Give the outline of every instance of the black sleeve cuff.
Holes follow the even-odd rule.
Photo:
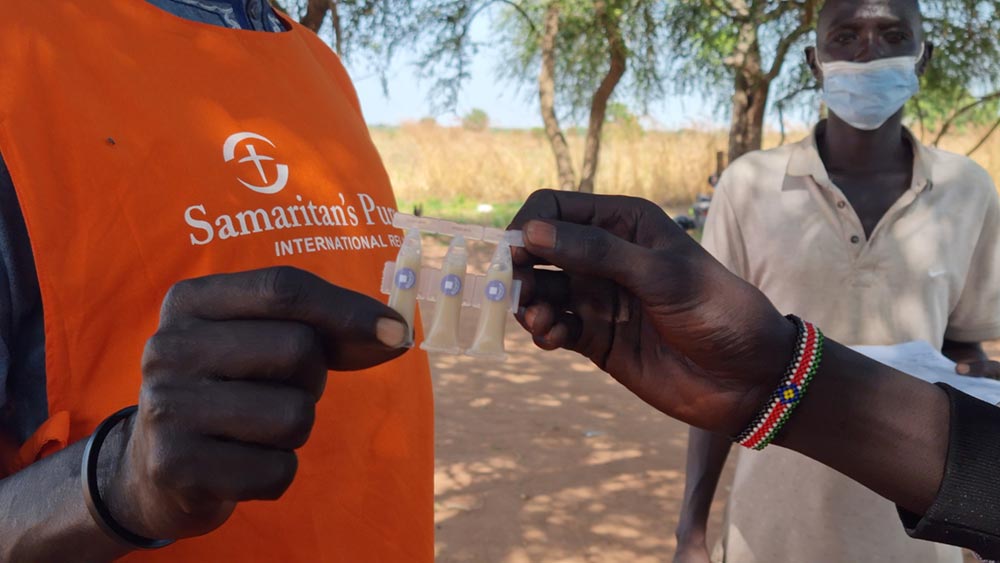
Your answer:
[[[914,538],[965,547],[988,559],[1000,559],[1000,409],[961,392],[945,384],[937,384],[949,394],[951,404],[949,446],[944,477],[934,503],[922,518],[899,507],[899,514],[908,534]]]

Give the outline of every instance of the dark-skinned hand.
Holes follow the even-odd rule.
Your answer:
[[[670,416],[699,427],[729,435],[739,433],[774,390],[792,358],[797,329],[757,289],[729,272],[677,226],[659,207],[642,199],[542,190],[530,196],[509,227],[523,230],[527,247],[514,251],[515,267],[524,284],[519,322],[532,334],[536,344],[545,349],[565,348],[582,354],[645,401]]]
[[[711,563],[711,559],[709,551],[705,543],[702,542],[697,544],[684,544],[678,545],[673,558],[673,563]]]
[[[1000,380],[1000,362],[989,360],[972,360],[961,362],[956,365],[956,373],[972,377],[983,377],[996,380]]]
[[[348,371],[372,367],[401,355],[406,330],[398,314],[374,299],[332,285],[305,271],[281,267],[184,281],[174,286],[163,302],[160,325],[144,351],[139,411],[125,426],[123,445],[103,492],[115,518],[130,531],[152,538],[184,538],[208,533],[225,522],[240,501],[278,499],[292,482],[297,468],[296,449],[307,443],[314,420],[315,406],[323,392],[328,370]]]

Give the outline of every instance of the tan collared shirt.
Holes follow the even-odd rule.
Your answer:
[[[990,174],[968,158],[913,143],[915,157],[911,186],[886,214],[867,240],[858,216],[839,188],[831,182],[816,147],[814,134],[802,141],[776,149],[749,154],[733,163],[720,180],[713,198],[703,241],[709,251],[734,272],[761,289],[782,312],[797,314],[819,324],[829,336],[847,345],[883,345],[922,339],[939,348],[944,338],[966,342],[977,342],[1000,337],[1000,205]]]
[[[712,201],[703,241],[707,249],[727,267],[762,290],[781,312],[796,314],[818,324],[829,336],[847,345],[886,345],[921,339],[939,348],[945,338],[972,343],[1000,337],[1000,203],[990,175],[968,158],[920,145],[909,136],[915,152],[911,187],[895,203],[867,239],[858,216],[839,188],[831,182],[818,152],[814,134],[798,143],[747,155],[733,163],[720,180]],[[729,505],[723,541],[726,563],[839,562],[959,563],[962,557],[957,549],[907,538],[892,504],[836,472],[806,458],[776,447],[762,452],[741,452]]]

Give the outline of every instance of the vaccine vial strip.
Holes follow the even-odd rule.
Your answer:
[[[417,300],[435,303],[439,300],[441,282],[444,275],[442,269],[427,267],[421,267],[417,274]],[[486,300],[487,277],[466,272],[462,286],[462,308],[480,309]],[[395,275],[396,267],[396,262],[386,262],[383,269],[381,292],[385,295],[391,295],[397,280]],[[508,299],[503,300],[511,314],[517,311],[522,284],[520,280],[513,280]]]
[[[421,235],[419,230],[411,229],[406,233],[395,263],[393,265],[393,278],[389,295],[388,306],[398,312],[407,323],[409,330],[407,345],[412,346],[414,338],[413,329],[415,316],[422,257]]]
[[[509,244],[502,240],[498,244],[487,273],[484,294],[485,300],[482,304],[478,325],[473,345],[467,352],[467,355],[502,361],[506,358],[504,343],[505,326],[509,307],[507,301],[513,282],[512,258]]]
[[[459,321],[463,307],[481,310],[472,345],[464,351],[467,355],[501,361],[506,357],[504,343],[507,315],[517,311],[522,283],[513,279],[513,271],[510,240],[524,244],[519,232],[511,232],[420,217],[406,216],[400,223],[408,227],[396,261],[385,263],[382,279],[382,293],[389,295],[389,306],[399,312],[412,327],[418,301],[435,302],[436,306],[424,340],[420,347],[425,350],[453,354],[464,353],[459,339]],[[453,236],[441,269],[422,267],[421,231]],[[467,233],[475,240],[493,242],[498,246],[485,276],[468,273]],[[408,345],[414,345],[412,328]]]
[[[462,236],[468,241],[481,241],[497,245],[500,241],[506,241],[510,247],[525,247],[522,231],[516,230],[507,231],[502,229],[465,224],[433,218],[416,216],[397,212],[393,217],[393,226],[400,229],[407,230],[414,229],[424,232],[449,236]]]
[[[463,289],[467,268],[468,256],[465,239],[461,234],[452,239],[440,273],[440,280],[436,285],[436,304],[432,322],[420,347],[425,350],[453,354],[461,354],[462,350],[458,343],[459,320],[463,302]]]

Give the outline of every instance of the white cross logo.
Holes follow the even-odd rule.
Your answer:
[[[274,194],[279,192],[286,186],[289,176],[289,167],[284,164],[275,164],[277,176],[273,183],[268,184],[268,178],[263,166],[263,161],[275,161],[272,157],[257,154],[255,146],[249,143],[245,143],[246,156],[238,160],[239,163],[253,162],[264,186],[249,183],[238,178],[239,182],[249,189],[259,193],[268,194]],[[263,141],[272,147],[276,147],[270,140],[258,134],[247,132],[240,132],[230,136],[224,143],[223,154],[225,162],[229,162],[235,159],[236,148],[245,141],[252,140]]]

